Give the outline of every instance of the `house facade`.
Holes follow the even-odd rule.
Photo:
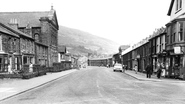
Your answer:
[[[145,72],[146,65],[148,64],[149,60],[149,55],[148,57],[149,49],[149,45],[148,38],[146,38],[142,40],[136,44],[135,43],[132,47],[132,50],[131,55],[132,53],[131,57],[132,61],[132,67],[131,65],[132,69],[133,69],[136,64],[138,68],[139,73],[140,72]]]
[[[19,69],[19,67],[18,62],[19,62],[17,58],[19,57],[19,48],[20,50],[19,43],[19,35],[12,32],[12,30],[11,32],[7,26],[1,23],[0,24],[0,72],[3,73],[1,72],[6,72],[11,71],[10,69],[11,67],[15,67],[15,68]],[[16,60],[15,64],[14,62],[13,64],[12,60]]]
[[[0,38],[0,72],[5,72],[12,73],[14,69],[15,70],[21,70],[22,66],[29,63],[28,62],[34,61],[35,54],[34,49],[34,40],[26,34],[9,26],[2,23],[0,23],[0,29],[1,27],[0,33],[1,31]]]
[[[150,51],[150,55],[149,55],[151,59],[150,62],[152,64],[153,68],[153,72],[157,72],[158,69],[160,64],[163,64],[164,69],[166,69],[166,60],[167,56],[166,49],[166,28],[162,27],[160,28],[155,30],[151,36],[150,36],[149,40],[150,48],[149,47]]]
[[[23,59],[23,64],[28,64],[31,62],[37,64],[44,65],[48,67],[53,65],[53,63],[58,61],[58,32],[59,28],[56,13],[52,6],[50,11],[36,12],[1,12],[0,15],[0,22],[1,22],[8,25],[17,30],[27,35],[27,37],[26,37],[23,35],[21,35],[20,43],[24,46],[21,46],[20,48],[20,54],[23,55],[24,55],[22,61]],[[29,46],[33,47],[31,50]],[[28,46],[28,47],[26,46],[27,44]]]
[[[183,0],[171,0],[171,2],[168,12],[168,14],[166,15],[170,16],[170,22],[166,24],[167,31],[166,42],[166,51],[167,51],[169,55],[167,59],[169,68],[169,76],[173,76],[178,73],[181,78],[185,78],[185,45],[184,47],[185,41],[185,34],[184,36],[185,30],[185,1]],[[179,69],[178,71],[175,71],[174,68],[175,65],[177,65]]]

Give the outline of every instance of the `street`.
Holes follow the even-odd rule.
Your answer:
[[[75,72],[71,73],[45,85],[41,86],[37,88],[0,102],[0,104],[185,104],[185,83],[165,82],[144,81],[138,80],[124,73],[118,72],[112,72],[112,68],[98,67],[87,67]]]

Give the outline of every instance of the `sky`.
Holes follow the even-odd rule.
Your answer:
[[[51,5],[53,5],[53,8],[56,10],[58,22],[59,25],[67,27],[81,30],[92,34],[101,37],[114,41],[121,45],[127,45],[134,44],[138,42],[152,34],[155,29],[164,26],[170,21],[170,17],[167,14],[170,4],[171,0],[4,0],[1,1],[0,12],[14,12],[29,11],[47,11],[51,9]]]

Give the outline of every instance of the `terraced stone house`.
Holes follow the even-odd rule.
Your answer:
[[[57,62],[58,60],[58,32],[59,28],[57,18],[56,11],[55,11],[52,6],[50,11],[34,12],[1,12],[0,15],[0,22],[14,29],[15,31],[23,33],[25,35],[19,35],[20,39],[20,61],[24,66],[24,64],[28,64],[31,62],[34,64],[38,64],[47,66],[52,66],[54,62]],[[29,48],[29,47],[33,47],[34,48]],[[25,37],[26,35],[26,39]]]

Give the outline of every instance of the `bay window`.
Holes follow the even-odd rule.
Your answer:
[[[183,40],[183,22],[178,22],[178,40],[181,41]]]

